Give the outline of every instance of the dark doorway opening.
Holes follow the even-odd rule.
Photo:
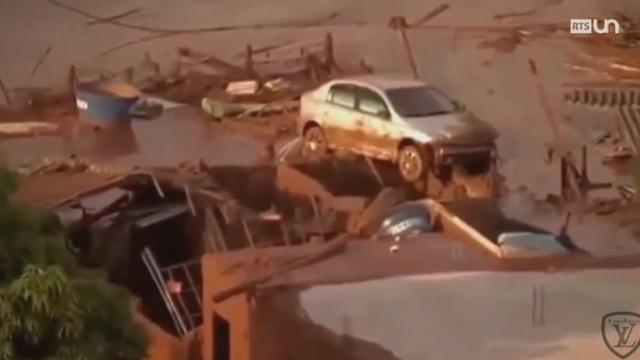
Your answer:
[[[213,333],[214,337],[213,342],[213,360],[230,360],[230,327],[228,321],[221,316],[214,312],[213,315]]]

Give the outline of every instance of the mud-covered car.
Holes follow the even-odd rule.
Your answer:
[[[491,125],[474,117],[436,88],[418,80],[378,75],[370,75],[334,80],[302,95],[298,130],[304,141],[303,154],[309,157],[319,157],[334,149],[344,149],[366,156],[396,163],[402,176],[408,181],[420,180],[429,170],[438,176],[450,174],[453,163],[466,167],[467,173],[478,174],[488,171],[496,155],[494,141],[498,134]]]

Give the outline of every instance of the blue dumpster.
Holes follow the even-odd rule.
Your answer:
[[[140,92],[132,85],[122,82],[107,81],[95,82],[81,83],[76,86],[76,105],[78,109],[78,113],[81,120],[85,120],[103,126],[115,126],[128,124],[132,118],[131,110],[140,98]]]

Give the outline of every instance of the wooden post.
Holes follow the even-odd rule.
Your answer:
[[[75,66],[71,65],[69,69],[68,80],[68,89],[70,94],[75,94],[75,88],[77,84],[78,80]]]
[[[415,60],[406,31],[408,25],[405,17],[399,16],[395,16],[391,18],[389,23],[389,27],[399,32],[402,42],[406,52],[411,70],[414,78],[418,79],[419,77],[417,66]]]
[[[127,67],[124,72],[124,78],[125,82],[132,83],[134,79],[134,71],[133,67],[129,66],[131,67]]]
[[[333,37],[331,33],[327,33],[325,37],[325,44],[324,48],[325,56],[324,62],[327,69],[331,69],[335,63],[334,52]]]
[[[246,70],[248,73],[252,73],[254,69],[253,56],[253,52],[252,47],[249,43],[246,47],[246,51],[245,66]]]
[[[70,65],[69,69],[67,81],[67,93],[69,105],[72,106],[73,112],[76,116],[78,114],[78,110],[77,106],[75,89],[77,84],[78,84],[78,80],[75,65]]]
[[[536,64],[533,59],[528,59],[530,70],[534,78],[537,89],[538,94],[540,103],[544,111],[551,128],[554,134],[555,140],[557,144],[563,147],[563,152],[568,150],[563,142],[562,135],[554,112],[552,109],[542,83],[538,77],[538,72]]]
[[[2,91],[4,97],[6,102],[6,104],[10,105],[12,102],[9,94],[7,89],[6,88],[4,83],[0,77],[0,91]]]

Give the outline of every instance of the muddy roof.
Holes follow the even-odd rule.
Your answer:
[[[14,196],[14,200],[18,203],[25,205],[36,207],[46,207],[53,206],[57,203],[74,197],[86,192],[108,186],[116,186],[112,183],[121,178],[122,174],[88,172],[66,173],[61,172],[57,173],[38,174],[30,177],[22,181],[17,193]]]

